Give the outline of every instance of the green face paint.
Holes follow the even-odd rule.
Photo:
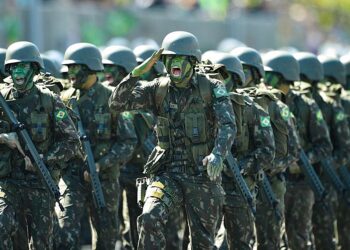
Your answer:
[[[253,82],[254,82],[254,79],[252,71],[250,67],[251,66],[245,65],[243,63],[242,67],[243,65],[243,70],[245,75],[245,79],[246,85],[248,85]]]
[[[169,74],[171,79],[175,84],[176,86],[181,87],[186,87],[192,75],[193,71],[193,66],[188,56],[166,56],[165,59],[165,64],[167,71]]]
[[[31,63],[27,62],[27,63],[22,62],[24,63],[16,63],[11,65],[10,68],[10,74],[13,81],[14,85],[15,88],[20,91],[24,91],[32,88],[33,85],[34,69]]]
[[[127,75],[126,71],[123,67],[119,66],[113,65],[104,64],[104,72],[105,80],[106,80],[110,83],[108,84],[112,84],[116,82],[118,83]]]
[[[281,81],[281,77],[277,74],[276,73],[267,71],[266,73],[265,71],[265,80],[266,84],[267,84],[273,87],[273,88],[277,88],[280,85]]]
[[[70,64],[72,65],[68,65],[68,76],[69,80],[73,87],[78,89],[82,88],[83,84],[87,81],[89,73],[89,69],[84,65],[78,64]]]

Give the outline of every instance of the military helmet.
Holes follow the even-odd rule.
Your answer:
[[[5,67],[5,71],[7,71],[10,64],[22,62],[31,62],[36,63],[43,70],[44,66],[42,58],[41,58],[39,50],[36,45],[30,42],[24,41],[20,41],[12,44],[7,48],[6,53],[5,61],[4,63]]]
[[[126,71],[128,73],[130,72],[137,66],[136,57],[132,50],[124,46],[120,46],[114,45],[115,46],[110,46],[104,49],[102,53],[102,63],[112,65],[119,66],[123,67]]]
[[[299,63],[300,75],[302,74],[306,76],[309,80],[314,81],[321,81],[324,77],[323,67],[321,63],[315,55],[309,52],[298,52],[293,54],[293,55]]]
[[[217,51],[206,51],[202,56],[202,60],[208,60],[215,64],[223,64],[225,67],[227,71],[237,74],[240,78],[242,83],[245,83],[245,74],[244,74],[242,65],[239,59],[231,54],[223,52]]]
[[[332,56],[323,55],[319,55],[318,58],[321,63],[323,66],[324,74],[324,78],[328,77],[332,77],[333,78],[339,83],[343,85],[346,84],[345,67],[341,61],[337,58]]]
[[[242,64],[245,64],[249,66],[255,67],[258,71],[261,77],[264,77],[265,73],[263,65],[262,59],[258,51],[252,48],[248,47],[240,47],[232,50],[230,53],[235,56],[238,57]]]
[[[44,63],[44,71],[49,73],[56,78],[62,78],[59,66],[56,62],[49,57],[45,55],[41,55],[42,58]]]
[[[163,40],[162,45],[161,47],[164,48],[162,55],[180,55],[191,56],[195,57],[198,62],[202,61],[201,60],[201,52],[200,50],[198,41],[196,37],[192,34],[188,32],[182,31],[177,31],[167,34]]]
[[[80,64],[86,65],[90,70],[95,71],[102,71],[104,68],[102,62],[102,57],[100,52],[96,46],[92,44],[88,43],[77,43],[68,47],[64,55],[64,59],[62,63],[62,65]]]
[[[274,72],[281,74],[284,78],[285,80],[290,81],[296,81],[300,80],[300,73],[298,61],[289,53],[284,51],[271,51],[265,54],[264,53],[263,59],[264,65],[267,67],[264,67],[265,71],[269,71]]]
[[[341,63],[342,62],[345,67],[346,75],[349,76],[350,76],[350,52],[349,54],[343,55],[340,59]]]
[[[6,75],[4,67],[4,63],[6,55],[6,49],[2,48],[0,48],[0,73],[4,75]]]

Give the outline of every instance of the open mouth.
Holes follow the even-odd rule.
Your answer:
[[[171,70],[172,75],[176,77],[177,77],[181,76],[182,71],[181,70],[179,67],[173,67]]]
[[[112,74],[105,74],[105,78],[108,82],[112,83],[114,80]]]
[[[16,78],[16,82],[18,85],[22,85],[24,83],[25,79],[22,77],[18,77]]]

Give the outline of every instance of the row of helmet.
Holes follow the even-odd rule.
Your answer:
[[[350,55],[343,56],[339,59],[335,57],[323,56],[316,57],[314,54],[306,52],[297,52],[293,54],[283,51],[273,51],[265,54],[261,54],[255,49],[247,47],[238,47],[229,52],[208,51],[202,55],[197,38],[193,34],[183,31],[176,31],[168,34],[163,40],[161,47],[164,48],[163,55],[184,55],[193,57],[199,62],[203,60],[209,60],[215,63],[224,64],[227,70],[237,74],[241,79],[244,84],[245,80],[242,65],[248,65],[256,69],[261,78],[264,77],[265,70],[270,71],[275,71],[283,75],[287,81],[294,81],[299,80],[300,74],[304,75],[313,81],[319,81],[323,79],[325,75],[333,78],[341,84],[345,84],[345,74],[350,75]],[[159,48],[151,45],[141,45],[132,50],[124,46],[114,45],[105,48],[102,52],[94,45],[87,43],[78,43],[70,46],[66,51],[62,63],[63,65],[74,64],[85,64],[91,71],[103,71],[103,64],[122,66],[128,72],[152,55]],[[33,44],[29,42],[18,42],[9,46],[8,50],[0,49],[0,59],[6,52],[6,58],[4,58],[4,68],[0,67],[1,72],[5,74],[7,69],[7,65],[21,61],[34,62],[38,64],[40,68],[55,74],[57,70],[58,63],[49,60],[49,56],[45,55],[40,55],[38,48]],[[155,68],[160,73],[164,73],[164,66],[159,62]]]

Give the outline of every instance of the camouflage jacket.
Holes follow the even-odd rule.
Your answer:
[[[77,89],[71,88],[62,93],[62,99],[70,106],[69,100],[74,96],[77,97],[78,108],[84,129],[90,141],[95,160],[101,167],[101,178],[114,178],[119,175],[119,168],[127,162],[131,157],[134,151],[135,146],[137,142],[137,138],[132,119],[132,114],[128,112],[117,114],[109,109],[107,101],[111,94],[111,90],[97,81],[89,90],[83,91]]]
[[[350,150],[350,133],[349,126],[347,118],[346,113],[342,105],[340,97],[340,93],[324,87],[328,86],[322,84],[318,89],[314,88],[312,93],[314,98],[321,110],[324,118],[329,130],[329,132],[333,147],[333,155],[335,162],[337,166],[341,166],[347,164],[348,158],[348,153]]]
[[[298,134],[300,145],[304,150],[307,154],[312,164],[319,162],[323,158],[331,156],[332,149],[333,147],[330,138],[326,123],[323,117],[322,112],[315,101],[307,96],[303,93],[299,93],[293,90],[290,90],[285,97],[284,101],[290,109],[296,120]]]
[[[59,97],[44,87],[34,84],[33,88],[24,94],[20,94],[16,89],[9,85],[2,89],[1,92],[19,121],[22,122],[27,129],[39,153],[43,155],[44,162],[46,163],[54,178],[58,178],[59,171],[63,168],[67,166],[66,162],[76,157],[80,157],[80,141],[74,125],[66,110],[65,106]],[[25,182],[30,181],[30,186],[43,186],[37,173],[26,171],[23,157],[18,150],[12,150],[5,145],[0,145],[0,170],[0,177],[7,178]],[[7,132],[15,131],[4,112],[0,108],[0,119],[9,125]],[[26,148],[23,141],[19,140],[23,148]]]
[[[147,109],[153,112],[157,118],[157,124],[156,128],[158,143],[154,157],[149,158],[148,166],[150,167],[149,173],[157,172],[160,165],[170,169],[174,166],[202,166],[202,159],[208,154],[213,153],[221,156],[225,158],[232,145],[236,132],[235,118],[226,88],[221,81],[215,80],[200,76],[195,73],[188,88],[182,89],[175,87],[169,77],[161,77],[149,82],[145,81],[140,81],[138,77],[132,77],[130,73],[114,90],[109,102],[110,107],[118,111],[141,109]],[[205,98],[200,91],[200,85],[209,87]],[[162,91],[164,95],[159,95]]]
[[[253,101],[250,97],[235,93],[230,93],[233,107],[235,113],[237,130],[237,137],[233,145],[232,150],[233,155],[238,159],[239,166],[248,174],[256,174],[261,169],[265,170],[270,169],[275,155],[275,142],[269,114],[259,105]]]

